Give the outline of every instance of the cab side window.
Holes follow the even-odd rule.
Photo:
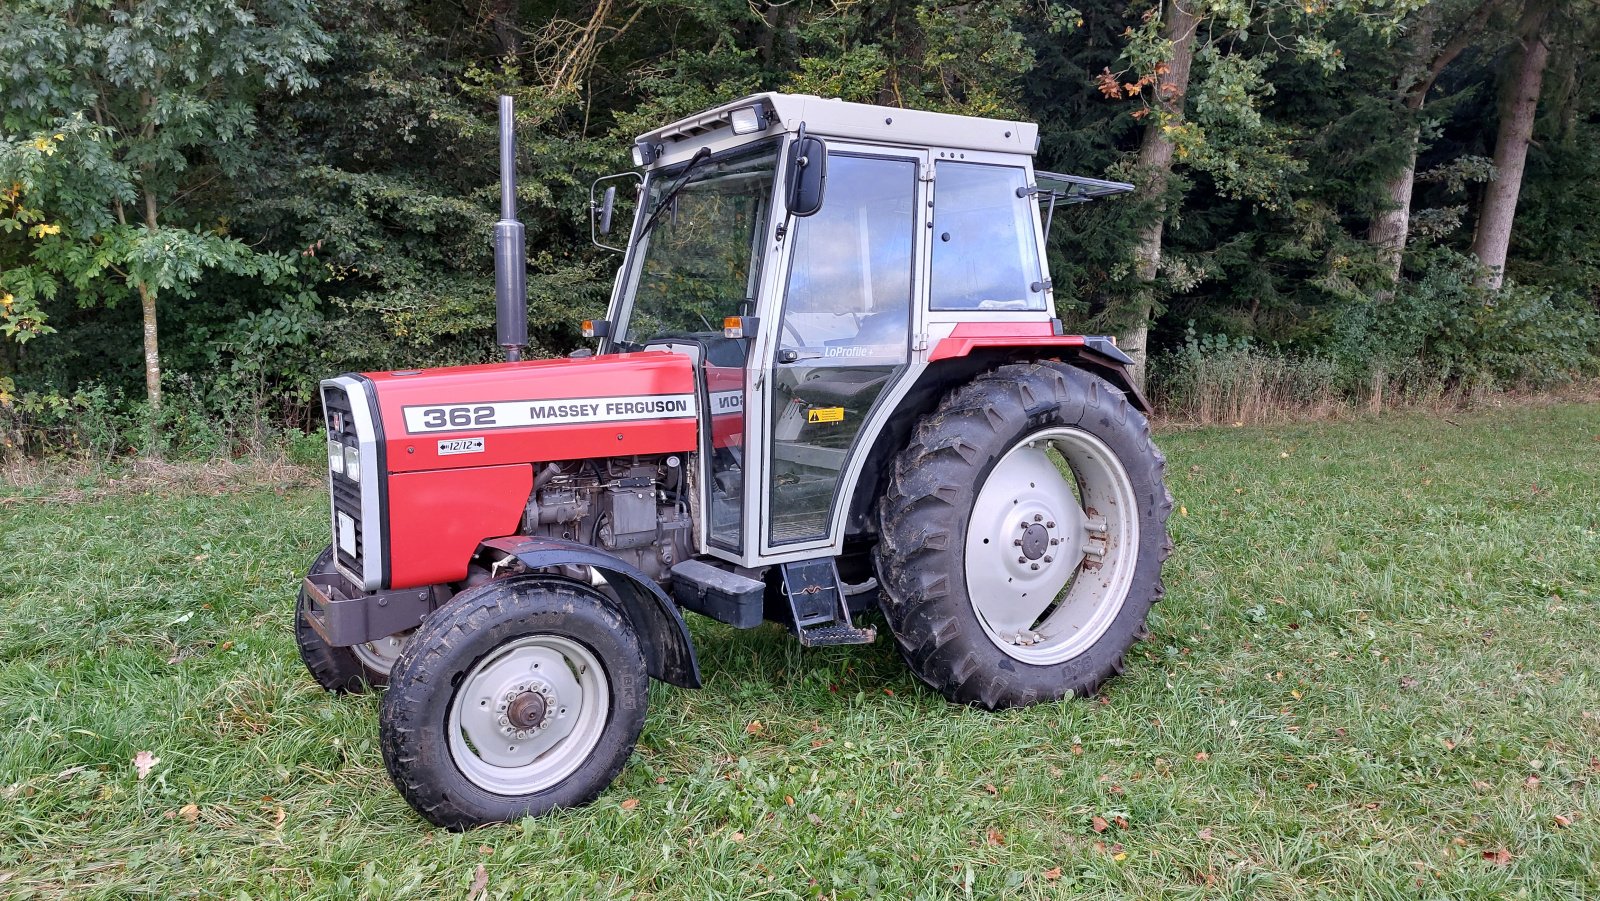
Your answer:
[[[936,170],[931,267],[930,304],[933,310],[1040,311],[1047,308],[1036,241],[1031,196],[1018,196],[1018,189],[1027,186],[1026,174],[1023,168],[939,160]]]

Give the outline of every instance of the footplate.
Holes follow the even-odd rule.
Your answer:
[[[833,558],[827,557],[781,564],[782,591],[789,604],[794,631],[801,644],[807,646],[825,646],[872,643],[876,637],[876,628],[856,628],[851,621],[846,596]]]

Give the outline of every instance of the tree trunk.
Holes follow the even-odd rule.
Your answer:
[[[1493,159],[1497,174],[1485,189],[1472,251],[1487,270],[1482,282],[1488,288],[1499,288],[1502,283],[1514,216],[1549,52],[1545,28],[1551,9],[1550,0],[1529,0],[1518,28],[1520,46],[1512,56],[1506,89],[1502,97],[1499,128]]]
[[[1420,123],[1415,121],[1410,125],[1408,157],[1403,170],[1385,184],[1385,194],[1389,206],[1377,214],[1369,226],[1368,241],[1378,249],[1380,259],[1387,269],[1388,282],[1392,287],[1400,277],[1404,252],[1409,234],[1409,216],[1420,141]]]
[[[156,288],[141,280],[137,286],[142,302],[144,363],[148,401],[153,412],[160,408],[162,399],[156,300]],[[144,194],[145,226],[153,232],[157,227],[157,207],[154,194],[146,189]]]
[[[143,314],[143,331],[144,363],[148,402],[153,410],[160,409],[162,397],[157,320],[156,293],[148,284],[141,282],[138,286]]]
[[[1142,388],[1146,377],[1148,332],[1154,309],[1155,282],[1160,268],[1164,227],[1167,211],[1165,200],[1175,147],[1164,126],[1176,124],[1183,114],[1194,54],[1194,43],[1199,17],[1184,3],[1173,0],[1167,5],[1163,31],[1164,38],[1171,43],[1171,58],[1167,64],[1167,72],[1156,82],[1157,115],[1150,117],[1141,142],[1137,165],[1140,196],[1155,200],[1156,208],[1152,221],[1140,234],[1135,250],[1136,275],[1141,283],[1131,324],[1119,337],[1119,347],[1133,359],[1132,379]]]

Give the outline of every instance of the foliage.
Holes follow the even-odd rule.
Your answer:
[[[496,217],[495,93],[516,96],[521,149],[519,199],[530,247],[528,303],[534,354],[562,354],[577,342],[575,322],[603,311],[619,258],[589,245],[588,183],[623,168],[632,135],[726,99],[766,88],[1040,122],[1040,168],[1127,179],[1144,130],[1169,127],[1178,144],[1157,291],[1163,310],[1150,339],[1176,365],[1189,358],[1185,331],[1253,341],[1254,352],[1331,361],[1336,393],[1362,383],[1375,347],[1389,369],[1421,364],[1462,379],[1556,379],[1594,368],[1593,320],[1600,289],[1600,235],[1592,227],[1600,137],[1600,83],[1580,7],[1567,10],[1527,166],[1504,296],[1471,294],[1452,255],[1467,250],[1494,136],[1500,67],[1510,45],[1516,3],[1488,18],[1420,111],[1403,104],[1402,81],[1416,77],[1413,43],[1441,44],[1478,4],[1355,0],[1310,4],[1195,0],[1205,21],[1184,120],[1163,121],[1153,95],[1171,49],[1162,40],[1160,7],[1148,0],[959,2],[955,0],[519,0],[438,4],[401,0],[201,0],[19,0],[0,11],[0,58],[24,61],[0,74],[0,380],[0,394],[71,397],[100,385],[126,406],[140,383],[138,284],[161,297],[160,326],[169,379],[187,377],[206,414],[256,420],[239,437],[312,424],[316,380],[332,372],[483,361],[494,357],[491,225]],[[1163,198],[1126,197],[1057,211],[1048,249],[1059,311],[1076,330],[1115,332],[1144,295],[1131,252]],[[1413,124],[1422,141],[1403,284],[1396,286],[1365,235],[1395,172],[1409,157]]]

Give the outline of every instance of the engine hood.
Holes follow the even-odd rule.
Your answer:
[[[685,356],[660,350],[582,358],[568,358],[363,374],[377,403],[388,472],[393,473],[626,455],[692,451],[696,446],[699,405],[691,360]]]

